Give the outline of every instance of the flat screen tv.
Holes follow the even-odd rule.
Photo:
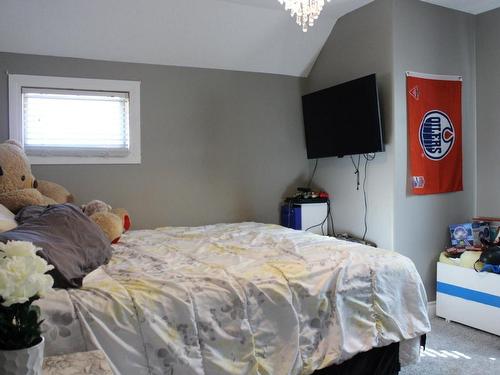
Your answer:
[[[306,95],[302,97],[307,153],[307,157],[311,159],[372,153],[384,151],[384,147],[376,78],[374,74]]]

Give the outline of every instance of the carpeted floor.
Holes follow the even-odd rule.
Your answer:
[[[444,319],[438,318],[431,319],[432,331],[427,337],[427,345],[420,362],[415,365],[403,368],[399,374],[403,375],[500,375],[500,337],[453,322],[447,323]]]

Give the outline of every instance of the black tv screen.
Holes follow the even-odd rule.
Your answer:
[[[307,153],[309,159],[372,153],[384,151],[384,147],[380,114],[376,75],[374,74],[306,95],[302,97]]]

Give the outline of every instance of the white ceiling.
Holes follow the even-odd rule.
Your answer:
[[[421,0],[423,1],[439,5],[450,8],[459,10],[473,14],[478,14],[500,7],[500,0]]]
[[[295,76],[307,76],[319,53],[339,17],[372,1],[368,0],[331,0],[325,7],[316,25],[304,34],[276,0],[0,0],[0,51],[116,61],[133,62],[271,73]],[[500,6],[500,0],[423,0],[473,13],[478,13]]]
[[[276,0],[38,0],[0,0],[0,51],[108,60],[271,73],[299,76],[306,76],[339,16],[368,3],[373,0],[333,0],[325,6],[323,13],[315,26],[304,34]]]

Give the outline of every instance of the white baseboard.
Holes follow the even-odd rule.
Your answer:
[[[427,307],[429,317],[431,318],[436,316],[436,301],[429,301]]]

